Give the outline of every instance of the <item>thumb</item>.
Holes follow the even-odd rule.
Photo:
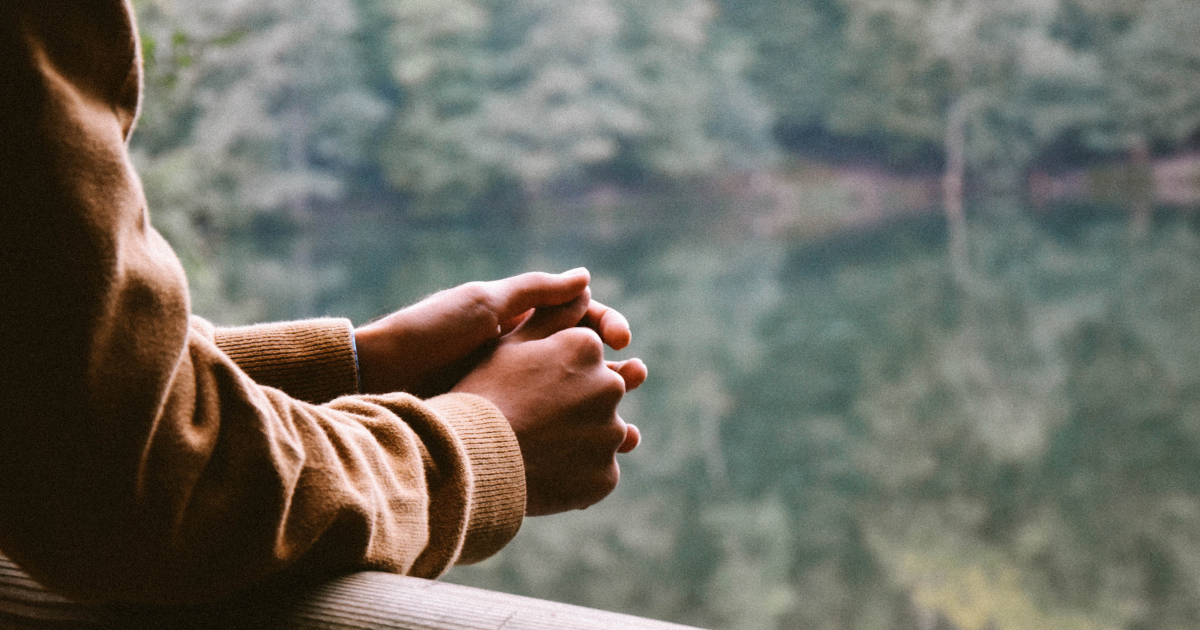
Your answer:
[[[544,339],[561,331],[575,326],[580,323],[587,311],[590,300],[590,289],[585,289],[582,293],[570,302],[559,306],[538,308],[534,310],[533,314],[516,328],[511,334],[513,338],[522,341],[528,341]]]
[[[562,305],[577,297],[588,285],[591,277],[585,268],[579,268],[559,274],[550,274],[539,272],[532,272],[488,283],[496,296],[496,315],[503,322],[519,318],[534,308],[541,307]]]

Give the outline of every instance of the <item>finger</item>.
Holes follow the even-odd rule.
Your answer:
[[[585,287],[582,293],[566,304],[535,309],[532,315],[517,327],[511,334],[516,340],[527,341],[544,339],[558,332],[574,327],[579,323],[587,309],[590,299],[590,291]]]
[[[518,315],[500,322],[500,335],[503,336],[514,330],[530,317],[534,313],[534,309],[529,309]]]
[[[613,349],[618,350],[625,348],[631,342],[631,331],[627,319],[617,310],[593,300],[589,305],[581,323],[595,330],[600,334],[602,340]]]
[[[625,392],[632,391],[641,385],[646,379],[648,375],[648,369],[644,363],[639,359],[635,358],[624,361],[616,362],[607,362],[608,367],[619,374],[625,382]]]
[[[584,268],[579,268],[559,274],[551,274],[540,272],[532,272],[488,283],[495,298],[496,317],[502,322],[511,321],[534,308],[563,305],[577,298],[590,282],[590,273]]]
[[[640,443],[640,431],[635,425],[626,423],[626,436],[624,440],[617,450],[618,453],[627,453],[635,449]]]

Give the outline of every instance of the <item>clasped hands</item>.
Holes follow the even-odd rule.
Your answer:
[[[590,299],[590,276],[584,268],[560,274],[530,273],[490,282],[472,282],[435,294],[414,305],[355,330],[363,393],[403,391],[424,397],[450,392],[474,393],[490,401],[504,414],[517,437],[525,467],[527,497],[526,514],[533,516],[585,508],[607,496],[617,484],[620,470],[614,455],[634,450],[640,439],[638,428],[623,421],[615,409],[625,393],[638,387],[647,377],[647,368],[639,358],[615,363],[604,359],[604,345],[620,350],[632,339],[628,323],[619,312]]]

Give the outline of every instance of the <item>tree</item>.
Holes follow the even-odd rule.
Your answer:
[[[305,238],[292,239],[311,219],[311,203],[337,201],[347,194],[346,180],[365,163],[367,142],[385,115],[385,105],[366,88],[355,40],[358,18],[350,1],[277,0],[250,4],[226,0],[174,3],[163,0],[143,0],[137,4],[147,60],[146,107],[133,143],[134,159],[144,179],[154,219],[181,254],[190,275],[196,310],[227,321],[246,321],[272,316],[314,315],[321,274]],[[247,233],[254,226],[287,252],[287,256],[257,256]],[[289,304],[282,313],[267,304]]]
[[[735,43],[713,38],[713,7],[704,0],[673,0],[664,4],[642,0],[590,0],[568,3],[539,0],[425,0],[384,3],[392,21],[390,36],[397,59],[392,71],[403,97],[382,159],[392,185],[417,195],[426,213],[461,213],[486,190],[497,185],[515,185],[534,197],[550,184],[603,171],[634,171],[674,178],[707,173],[720,166],[770,155],[769,116],[742,78],[746,58]]]
[[[1133,232],[1144,233],[1149,221],[1152,197],[1149,160],[1153,147],[1176,147],[1200,128],[1200,48],[1194,35],[1200,27],[1200,6],[1185,0],[1143,0],[1139,2],[1114,2],[1103,0],[1071,0],[1063,3],[1056,26],[1059,37],[1074,49],[1091,58],[1101,69],[1103,79],[1090,94],[1099,107],[1088,108],[1074,123],[1090,146],[1108,152],[1122,152],[1128,155],[1135,173],[1130,194],[1134,207]]]
[[[839,78],[839,66],[846,51],[843,29],[846,18],[846,7],[837,0],[756,0],[752,1],[720,0],[720,22],[727,28],[733,29],[748,41],[753,53],[753,61],[748,72],[749,79],[762,90],[769,105],[776,113],[776,124],[782,128],[822,124],[832,112],[844,105],[836,88]]]

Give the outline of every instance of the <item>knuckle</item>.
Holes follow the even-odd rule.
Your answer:
[[[589,362],[597,362],[603,358],[603,343],[598,333],[590,328],[582,327],[574,327],[563,331],[573,346],[579,359]]]
[[[540,271],[522,273],[517,278],[522,284],[530,286],[544,286],[552,283],[555,278],[552,274]]]
[[[492,301],[492,293],[489,287],[485,283],[478,281],[473,281],[462,285],[460,288],[466,301],[471,304],[486,305]]]
[[[496,297],[494,291],[487,283],[475,281],[464,284],[460,287],[464,303],[463,307],[471,318],[486,322],[494,321],[498,322],[498,317],[496,313]]]
[[[618,466],[614,458],[610,458],[607,465],[601,470],[597,474],[595,486],[595,502],[598,502],[610,494],[615,489],[619,482],[620,475]]]
[[[616,371],[605,367],[604,376],[607,382],[605,383],[606,389],[610,392],[615,393],[620,397],[625,394],[625,379]]]
[[[625,439],[627,431],[622,421],[616,420],[615,413],[613,418],[616,422],[610,423],[607,438],[608,455],[611,457],[621,445]]]
[[[604,366],[597,375],[596,392],[596,401],[601,407],[604,413],[614,416],[617,406],[623,398],[626,392],[624,379],[616,372]]]
[[[626,429],[623,422],[619,420],[615,412],[609,411],[607,422],[593,426],[589,459],[595,465],[602,466],[612,461],[617,450],[625,439]]]
[[[612,493],[618,484],[620,473],[614,458],[608,462],[606,466],[598,469],[589,476],[586,482],[580,485],[578,493],[572,502],[574,509],[585,509],[598,503]]]

